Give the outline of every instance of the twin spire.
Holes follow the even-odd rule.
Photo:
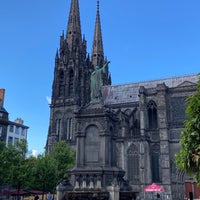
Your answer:
[[[82,45],[81,44],[82,39],[81,30],[80,15],[79,8],[79,4],[78,0],[72,0],[71,3],[70,11],[68,20],[68,24],[66,37],[69,49],[72,49],[73,45],[74,44]],[[100,66],[100,67],[104,65],[104,56],[103,45],[101,28],[100,17],[99,4],[99,0],[97,0],[97,7],[96,18],[94,34],[92,50],[92,62],[93,66]]]
[[[72,47],[73,43],[77,43],[81,44],[82,39],[81,28],[80,18],[79,5],[78,0],[72,0],[71,3],[70,11],[68,20],[68,24],[66,37],[69,48],[70,50]]]
[[[92,62],[93,66],[103,66],[104,64],[104,58],[103,43],[102,39],[101,24],[100,19],[99,4],[99,0],[97,2],[97,10],[96,17],[95,28],[93,41],[92,54]]]

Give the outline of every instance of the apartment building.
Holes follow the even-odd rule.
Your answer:
[[[15,145],[17,141],[19,141],[23,139],[27,139],[28,126],[26,126],[21,118],[17,118],[13,123],[13,121],[9,121],[9,114],[5,108],[4,107],[4,103],[5,89],[0,89],[0,141],[2,141],[6,142],[6,145],[10,144]]]

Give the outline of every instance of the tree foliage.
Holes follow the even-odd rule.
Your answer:
[[[0,160],[1,160],[0,171],[0,176],[1,184],[11,185],[16,188],[19,189],[24,185],[26,177],[26,160],[25,156],[27,152],[27,145],[25,140],[20,141],[22,142],[18,142],[17,141],[16,146],[8,145],[6,148],[6,145],[1,145]]]
[[[180,142],[181,150],[180,152],[176,154],[176,160],[177,166],[188,174],[194,176],[194,177],[199,185],[200,183],[200,81],[198,81],[197,89],[192,95],[188,97],[186,101],[188,104],[186,111],[187,115],[187,120],[185,120],[184,125],[184,129],[181,133],[181,140]]]
[[[58,176],[58,166],[56,160],[49,154],[42,154],[44,155],[39,155],[36,160],[34,167],[33,167],[31,175],[32,175],[32,187],[33,185],[35,189],[41,190],[44,192],[53,191],[57,182]]]
[[[73,167],[75,163],[75,151],[70,148],[68,144],[64,141],[61,141],[57,142],[53,149],[53,153],[52,154],[53,158],[57,161],[58,167],[58,180],[64,179],[67,178],[67,170]]]
[[[38,158],[32,156],[26,157],[27,149],[27,144],[25,140],[23,140],[15,144],[17,145],[15,146],[10,145],[6,146],[4,142],[0,142],[0,185],[9,185],[18,190],[23,189],[32,189],[41,190],[45,193],[46,192],[54,192],[57,184],[58,184],[59,180],[67,177],[67,169],[71,168],[74,164],[75,160],[75,151],[71,150],[69,146],[66,142],[62,141],[56,144],[52,154],[45,153],[36,157]]]

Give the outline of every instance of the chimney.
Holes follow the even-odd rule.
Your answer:
[[[23,125],[23,120],[21,118],[17,118],[15,121],[15,123],[17,123]]]
[[[4,105],[4,99],[5,93],[5,89],[0,89],[0,107],[3,107]]]

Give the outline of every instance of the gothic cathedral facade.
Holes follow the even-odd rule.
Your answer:
[[[144,187],[154,182],[162,186],[170,199],[183,199],[184,191],[184,174],[176,168],[174,161],[174,155],[179,150],[180,132],[183,128],[183,122],[186,117],[185,110],[186,108],[185,99],[195,91],[198,79],[198,75],[194,75],[177,77],[119,85],[111,85],[111,78],[109,72],[109,63],[104,56],[103,43],[101,29],[99,6],[99,0],[97,4],[96,20],[91,57],[87,52],[87,43],[81,32],[79,5],[78,0],[72,0],[69,14],[67,32],[62,34],[60,38],[60,47],[55,56],[55,63],[54,78],[52,88],[52,100],[50,106],[50,116],[49,129],[46,146],[47,151],[51,152],[55,143],[61,140],[65,140],[77,151],[75,175],[79,175],[94,167],[98,172],[97,176],[101,176],[103,185],[110,184],[114,176],[110,172],[116,171],[118,178],[123,177],[127,180],[133,191],[143,196]],[[103,165],[106,176],[104,177],[100,172]],[[80,168],[86,170],[81,172]]]

